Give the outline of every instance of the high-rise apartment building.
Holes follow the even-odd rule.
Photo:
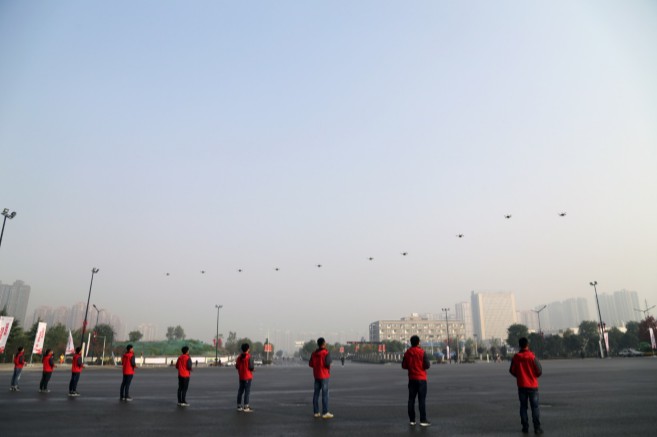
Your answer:
[[[154,324],[145,323],[138,325],[137,330],[142,333],[143,336],[141,340],[144,341],[153,341],[157,339],[157,328]]]
[[[479,339],[486,340],[499,339],[503,341],[508,337],[508,327],[516,322],[516,310],[515,297],[512,292],[478,292],[472,291],[471,298],[473,324],[475,333]]]
[[[469,339],[473,338],[474,330],[472,314],[472,309],[471,302],[463,301],[465,302],[460,302],[455,305],[455,319],[463,321],[464,325],[465,334],[465,338]]]
[[[25,326],[26,320],[27,307],[29,302],[31,287],[23,282],[24,281],[17,280],[12,285],[0,283],[0,309],[4,309],[7,311],[7,315],[15,318],[23,326]]]
[[[620,290],[616,291],[611,294],[603,293],[598,295],[602,320],[608,327],[618,327],[623,326],[630,321],[640,321],[642,317],[641,312],[635,310],[641,308],[639,302],[638,293],[635,291]]]

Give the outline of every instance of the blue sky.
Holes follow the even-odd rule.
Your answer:
[[[288,330],[302,337],[320,333],[351,338],[366,335],[369,322],[420,312],[440,312],[440,308],[469,299],[470,290],[515,291],[519,310],[574,296],[593,298],[588,282],[597,279],[601,291],[634,290],[651,304],[657,303],[657,122],[657,7],[650,1],[514,2],[251,2],[247,5],[224,2],[5,2],[0,5],[0,205],[19,212],[6,230],[0,254],[0,281],[21,279],[32,285],[31,305],[68,305],[85,299],[90,268],[100,267],[91,301],[118,314],[129,324],[182,325],[194,338],[212,338],[216,303],[222,304],[222,330],[260,338],[267,329]]]

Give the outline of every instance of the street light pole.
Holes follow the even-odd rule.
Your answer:
[[[448,308],[442,308],[442,309],[445,313],[446,326],[447,334],[447,344],[446,351],[448,356],[448,360],[451,365],[451,356],[449,348],[450,340],[449,329],[448,316],[448,312],[451,310]]]
[[[216,329],[215,350],[215,366],[218,366],[218,354],[219,334],[219,319],[220,309],[224,306],[222,305],[214,305],[217,309],[217,318]]]
[[[94,267],[91,272],[92,272],[89,290],[88,297],[88,299],[86,307],[85,316],[82,329],[82,333],[81,338],[80,347],[82,347],[84,340],[85,331],[86,331],[88,312],[89,308],[90,298],[93,282],[94,275],[99,272],[99,269]]]
[[[10,213],[8,208],[4,208],[1,214],[4,216],[3,222],[2,229],[0,232],[0,246],[1,246],[3,234],[4,234],[5,224],[7,220],[8,219],[12,219],[16,216],[16,212],[14,211]]]
[[[101,311],[105,311],[102,309],[98,309],[96,305],[94,304],[92,304],[93,309],[95,309],[97,313],[97,317],[94,329],[95,336],[94,337],[94,341],[97,335],[97,328],[99,319],[99,315]],[[94,354],[94,350],[92,349],[91,348],[92,360],[92,364],[93,362]]]
[[[594,289],[596,300],[596,304],[598,312],[599,318],[599,331],[598,329],[599,337],[599,347],[600,357],[604,359],[603,347],[602,349],[603,324],[602,320],[597,292],[597,281],[593,281],[589,284],[594,287]]]
[[[543,335],[541,325],[540,312],[547,308],[547,305],[543,305],[540,309],[536,310],[531,310],[537,314],[539,327],[539,335],[541,338],[541,347],[540,352],[541,350],[541,356],[542,358],[543,343],[544,343],[543,339]]]

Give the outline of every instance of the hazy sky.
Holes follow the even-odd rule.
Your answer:
[[[304,339],[323,333],[329,341],[367,336],[369,322],[439,310],[470,298],[470,291],[514,291],[519,310],[576,296],[593,300],[592,280],[599,281],[598,291],[634,290],[651,305],[657,303],[657,6],[654,1],[557,1],[377,2],[81,1],[2,1],[0,7],[0,204],[19,213],[6,227],[0,254],[0,280],[8,284],[19,278],[32,286],[28,318],[39,305],[67,305],[86,300],[92,267],[98,267],[91,302],[122,317],[132,329],[138,324],[182,325],[190,336],[210,342],[215,330],[217,304],[222,304],[221,331],[263,339],[267,330],[287,331]]]

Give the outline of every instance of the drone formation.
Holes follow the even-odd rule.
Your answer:
[[[558,217],[565,217],[567,214],[564,210],[558,213]],[[512,218],[512,214],[508,213],[509,214],[504,214],[504,218],[508,220]],[[464,238],[465,234],[459,233],[455,236],[460,239]],[[374,257],[369,256],[367,259],[369,262],[374,261]],[[405,251],[400,253],[403,256],[408,256],[408,252]],[[243,268],[238,268],[237,271],[239,273],[243,272]],[[316,264],[316,268],[321,268],[323,264]],[[207,270],[200,270],[200,274],[205,274]],[[278,267],[274,267],[274,270],[278,272],[281,269]],[[169,272],[164,273],[167,277],[171,275]]]

